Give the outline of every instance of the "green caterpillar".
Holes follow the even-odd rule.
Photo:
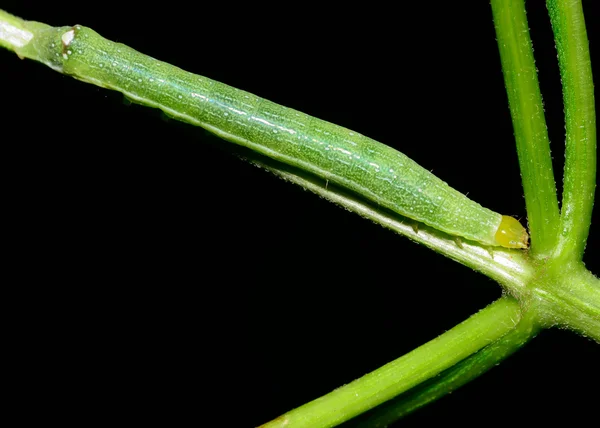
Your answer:
[[[33,37],[21,36],[22,46],[12,45],[18,55],[40,61],[54,69],[83,81],[120,92],[136,102],[163,110],[168,115],[188,123],[202,127],[228,141],[247,147],[276,160],[308,171],[327,180],[368,197],[371,201],[409,218],[426,224],[444,232],[488,245],[512,248],[528,248],[528,233],[517,220],[494,212],[469,199],[401,153],[361,134],[277,104],[249,93],[183,70],[140,53],[124,45],[107,40],[91,29],[81,26],[57,28],[34,22],[25,22],[24,27]]]

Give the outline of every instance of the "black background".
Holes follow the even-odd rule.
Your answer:
[[[255,426],[379,367],[444,332],[501,295],[501,289],[491,280],[280,180],[236,158],[202,130],[163,119],[158,111],[123,103],[121,94],[86,85],[2,50],[0,56],[2,123],[3,211],[10,272],[18,274],[10,281],[4,352],[16,363],[8,368],[22,380],[14,397],[36,404],[23,414],[88,423],[97,420],[177,424],[190,419],[199,426]],[[523,218],[525,209],[489,2],[406,2],[339,6],[307,3],[195,5],[177,1],[154,6],[144,2],[62,2],[2,1],[2,8],[21,17],[57,25],[81,24],[157,58],[355,130],[397,148],[469,196],[493,210]],[[577,425],[597,414],[600,346],[571,333],[557,330],[545,332],[509,360],[467,386],[396,425],[411,426],[447,421],[475,427],[488,419],[500,423],[549,423],[565,417]],[[528,1],[530,25],[546,108],[557,178],[562,173],[564,129],[556,53],[543,0]],[[593,0],[584,0],[594,67],[600,68],[599,6]],[[597,208],[585,261],[597,274],[600,249]]]

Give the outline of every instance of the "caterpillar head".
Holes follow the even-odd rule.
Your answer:
[[[529,237],[525,228],[517,220],[512,217],[503,215],[501,222],[495,234],[495,239],[498,245],[509,248],[515,248],[524,249],[528,248],[528,243]]]

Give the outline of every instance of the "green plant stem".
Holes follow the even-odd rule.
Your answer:
[[[581,0],[546,0],[555,37],[563,89],[566,127],[566,150],[564,176],[564,186],[560,224],[559,244],[557,250],[557,256],[580,261],[584,251],[591,221],[594,198],[596,174],[596,128],[592,70],[588,42]]]
[[[521,307],[513,298],[502,298],[487,307],[440,336],[392,362],[326,395],[289,412],[262,426],[264,428],[284,427],[289,428],[321,428],[335,426],[388,400],[451,367],[511,331],[520,320]]]
[[[25,28],[25,21],[19,18],[0,10],[0,46],[10,50],[14,50],[25,45],[33,38],[33,34]]]
[[[526,292],[526,286],[533,276],[532,266],[526,252],[499,248],[492,250],[474,243],[461,242],[454,237],[430,227],[423,225],[416,226],[415,222],[383,208],[375,206],[362,198],[358,195],[331,184],[326,185],[321,179],[301,170],[287,166],[267,158],[258,156],[253,152],[246,152],[242,155],[247,160],[267,170],[280,177],[315,193],[324,198],[412,240],[428,247],[435,251],[461,263],[497,281],[513,295],[518,296]]]
[[[387,403],[375,409],[366,415],[358,417],[356,421],[351,421],[348,425],[356,428],[363,427],[367,428],[385,427],[399,419],[457,389],[486,372],[519,349],[536,335],[540,330],[534,313],[529,312],[525,314],[515,328],[494,343],[487,346],[476,353],[435,377],[410,390]]]
[[[548,255],[554,247],[559,223],[559,213],[546,124],[526,15],[524,0],[492,0],[491,2],[502,66],[512,118],[528,216],[529,229],[531,238],[531,254],[536,255]]]
[[[297,169],[292,169],[267,159],[258,158],[251,153],[246,156],[252,162],[341,206],[464,264],[498,281],[506,291],[523,302],[524,306],[536,306],[538,315],[546,327],[559,326],[568,328],[593,339],[600,343],[600,281],[583,266],[581,262],[560,260],[529,260],[526,253],[507,250],[495,251],[491,254],[481,247],[464,243],[460,244],[450,237],[434,229],[428,228],[415,229],[409,220],[401,218],[387,211],[370,205],[357,196],[331,185],[327,186],[318,179]]]
[[[540,306],[540,321],[549,326],[554,325],[571,329],[600,343],[600,280],[587,270],[581,261],[568,262],[561,259],[557,259],[549,264],[540,274],[547,277],[547,280],[536,281],[531,286],[532,293],[531,298],[532,304]]]

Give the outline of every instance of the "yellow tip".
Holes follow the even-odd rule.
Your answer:
[[[512,217],[503,215],[501,222],[495,234],[495,239],[498,245],[509,248],[517,248],[524,249],[528,248],[528,241],[529,237],[525,228],[517,220]]]

